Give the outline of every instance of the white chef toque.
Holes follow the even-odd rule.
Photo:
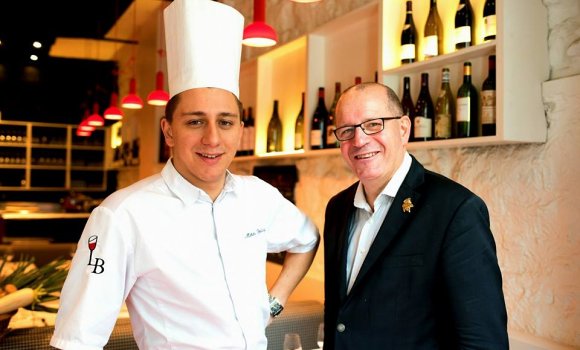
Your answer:
[[[212,87],[224,89],[231,92],[239,99],[239,77],[244,18],[236,9],[227,5],[209,0],[174,0],[164,11],[169,93],[172,97],[184,91],[195,88]]]

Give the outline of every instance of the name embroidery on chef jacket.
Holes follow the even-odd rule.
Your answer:
[[[104,271],[104,266],[105,262],[104,259],[99,258],[95,257],[93,263],[93,257],[92,259],[93,252],[95,249],[97,245],[98,236],[97,235],[93,235],[88,238],[88,247],[90,251],[88,266],[93,266],[93,270],[92,273],[97,274],[102,274]]]
[[[261,228],[258,228],[257,230],[253,232],[249,232],[245,234],[245,238],[250,238],[262,233],[265,232],[265,229]]]

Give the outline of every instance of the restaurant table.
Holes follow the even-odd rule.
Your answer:
[[[283,341],[285,333],[298,333],[301,337],[303,349],[317,349],[316,341],[318,325],[323,321],[323,305],[317,301],[295,301],[287,304],[282,314],[273,321],[266,329],[266,335],[268,339],[268,350],[283,350]],[[49,342],[54,330],[54,326],[25,328],[10,330],[0,341],[0,350],[44,350],[55,349],[49,346]],[[103,349],[110,350],[126,350],[139,349],[133,337],[130,321],[128,318],[118,318],[108,343]]]

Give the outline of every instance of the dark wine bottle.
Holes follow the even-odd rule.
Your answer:
[[[471,5],[469,0],[460,0],[455,16],[455,29],[454,33],[455,37],[455,45],[456,49],[466,48],[475,44],[474,37],[474,17]]]
[[[278,152],[282,151],[282,123],[278,111],[278,100],[274,100],[273,111],[268,125],[267,134],[267,152]]]
[[[295,150],[302,150],[304,147],[304,110],[305,94],[306,93],[302,92],[301,97],[301,107],[299,112],[296,118],[295,124],[294,141],[294,146]]]
[[[414,121],[413,119],[415,115],[415,109],[410,89],[410,77],[406,76],[403,79],[403,94],[401,102],[403,110],[403,114],[408,116],[411,122],[411,125],[409,141],[414,141],[414,129],[413,125]]]
[[[436,104],[435,110],[436,114],[435,118],[434,139],[447,139],[452,137],[452,128],[454,120],[454,101],[450,86],[450,72],[448,68],[442,68],[442,78],[441,89]]]
[[[247,121],[246,109],[243,109],[241,119],[244,125],[244,127],[242,130],[242,136],[240,144],[238,149],[236,153],[236,157],[241,156],[247,155],[248,136],[248,132],[246,127]]]
[[[482,135],[487,136],[496,135],[496,90],[495,67],[495,55],[490,55],[488,61],[488,75],[482,84],[481,95],[482,110],[481,114],[482,130]]]
[[[417,34],[412,15],[412,0],[406,0],[406,13],[405,22],[401,34],[401,63],[404,64],[415,62],[417,58]]]
[[[413,120],[414,126],[414,141],[427,141],[432,139],[433,135],[434,117],[435,111],[429,91],[428,80],[429,76],[428,73],[421,73],[421,88],[415,107],[415,115]]]
[[[484,32],[484,41],[488,41],[496,39],[496,19],[495,4],[495,0],[486,0],[484,6],[483,12]]]
[[[425,42],[423,46],[423,51],[425,59],[427,59],[443,54],[443,26],[437,8],[436,0],[431,0],[430,4],[430,8],[426,23],[424,29],[424,38]]]
[[[478,136],[479,123],[478,110],[478,99],[477,92],[472,83],[471,70],[471,62],[464,62],[464,76],[463,83],[459,89],[457,94],[456,113],[457,111],[456,122],[457,137],[473,137]]]
[[[336,106],[339,98],[341,94],[341,83],[336,81],[335,86],[335,94],[334,99],[331,105],[326,122],[326,127],[327,141],[326,148],[336,148],[339,146],[338,141],[334,135],[335,123],[335,116]]]
[[[253,115],[253,110],[251,106],[249,106],[248,109],[246,122],[245,125],[244,129],[245,128],[247,132],[247,155],[254,155],[255,151],[255,121]]]
[[[318,101],[317,106],[313,115],[312,120],[310,132],[310,149],[323,149],[326,145],[326,129],[325,122],[327,118],[328,111],[325,105],[325,91],[324,87],[319,87],[318,94]]]

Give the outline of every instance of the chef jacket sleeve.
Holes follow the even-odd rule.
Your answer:
[[[134,282],[132,245],[130,241],[132,227],[129,220],[105,207],[98,207],[93,211],[81,236],[66,280],[61,293],[60,304],[55,326],[55,331],[51,340],[51,345],[61,349],[101,349],[107,342],[117,319],[120,309]]]

